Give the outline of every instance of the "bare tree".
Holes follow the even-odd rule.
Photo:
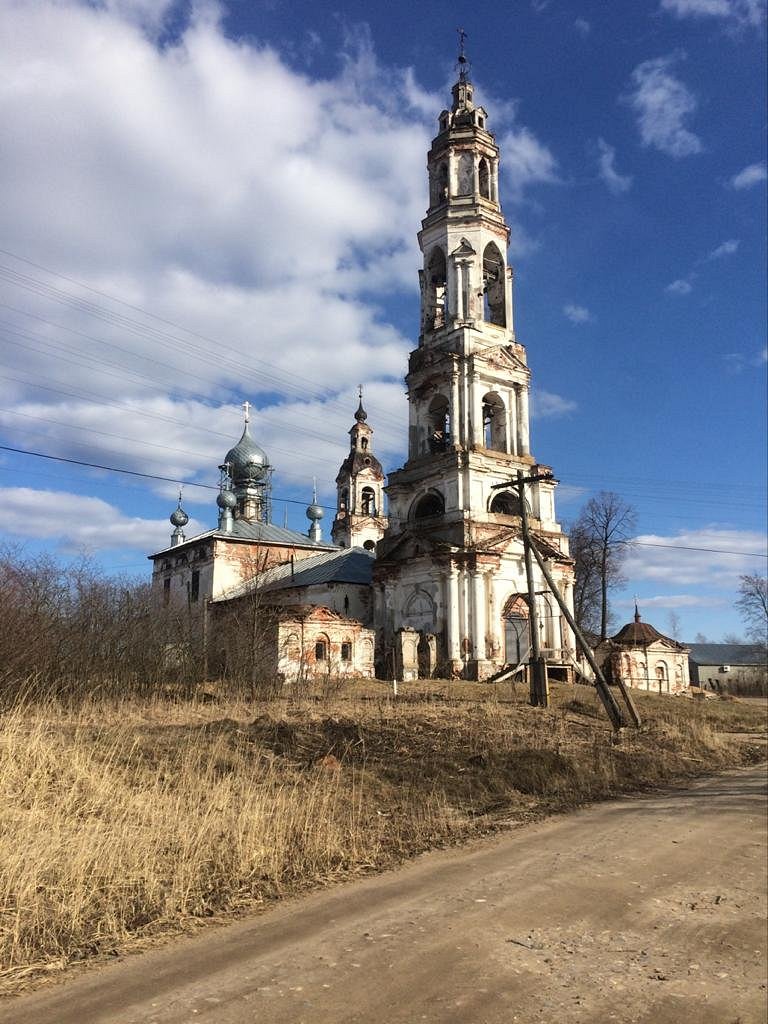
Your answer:
[[[608,625],[608,590],[624,582],[621,566],[635,526],[636,516],[634,509],[617,494],[609,491],[601,491],[587,502],[575,523],[570,534],[572,542],[576,538],[574,557],[576,561],[576,594],[583,602],[583,621],[588,621],[590,616],[597,620],[599,610],[599,631],[601,640],[606,640]]]
[[[740,596],[736,603],[745,624],[745,631],[748,638],[758,644],[768,644],[768,581],[765,577],[757,575],[741,575],[740,580],[739,592]]]

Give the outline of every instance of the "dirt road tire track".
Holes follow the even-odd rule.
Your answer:
[[[269,1020],[270,1024],[495,1024],[499,1022],[636,1022],[644,1024],[763,1024],[768,1016],[766,981],[766,766],[733,771],[677,789],[605,803],[475,844],[473,848],[428,854],[399,870],[294,901],[269,912],[88,973],[68,983],[0,1003],[0,1024],[247,1024]]]

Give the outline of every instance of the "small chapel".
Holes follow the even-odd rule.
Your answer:
[[[532,646],[531,624],[551,678],[572,680],[576,661],[575,639],[538,565],[530,589],[525,569],[521,501],[539,551],[567,606],[572,609],[573,563],[555,512],[556,483],[548,466],[539,464],[531,451],[529,421],[530,372],[526,351],[514,331],[514,276],[507,255],[510,232],[499,202],[499,150],[484,108],[475,104],[468,62],[461,54],[450,107],[439,114],[438,131],[427,154],[428,206],[417,237],[422,255],[420,331],[405,373],[409,411],[406,462],[386,475],[377,457],[362,393],[349,434],[349,449],[336,478],[336,510],[328,542],[322,539],[323,509],[314,497],[306,512],[310,525],[306,534],[273,525],[271,511],[272,465],[251,434],[247,402],[243,435],[221,463],[217,528],[189,539],[183,531],[189,520],[181,505],[171,514],[171,545],[153,555],[153,586],[160,601],[185,601],[206,642],[208,672],[225,674],[234,654],[236,611],[257,600],[269,668],[287,680],[305,672],[406,679],[433,677],[485,680],[526,663]],[[521,490],[513,485],[519,470],[531,481]]]

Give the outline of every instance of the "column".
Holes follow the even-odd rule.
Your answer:
[[[454,372],[451,376],[451,396],[450,419],[451,441],[453,446],[456,447],[460,444],[460,415],[459,392],[459,380],[458,373]]]
[[[480,569],[476,569],[472,572],[471,579],[473,600],[472,633],[472,638],[475,660],[486,660],[486,645],[485,641],[486,629],[486,600],[484,575]]]
[[[493,202],[498,204],[499,200],[498,179],[498,161],[494,160],[491,163],[491,195]]]
[[[519,455],[518,402],[518,391],[517,386],[513,386],[509,392],[509,402],[510,452],[515,455]]]
[[[453,663],[460,660],[460,631],[459,608],[459,585],[458,571],[452,567],[446,577],[446,609],[447,653],[449,661]]]
[[[504,393],[505,403],[505,452],[511,455],[514,451],[514,436],[516,432],[514,414],[514,390],[511,388]]]
[[[482,447],[484,444],[484,438],[483,433],[484,427],[483,420],[482,385],[477,374],[473,374],[470,387],[471,403],[472,443],[475,447]]]
[[[529,422],[529,403],[528,390],[527,386],[521,386],[518,395],[518,424],[520,444],[520,455],[530,455]]]

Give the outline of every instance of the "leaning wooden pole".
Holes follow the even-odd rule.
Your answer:
[[[548,569],[542,556],[529,533],[528,544],[567,622],[574,632],[595,675],[596,688],[614,728],[618,730],[625,725],[621,710],[602,672],[593,655],[590,647],[563,598],[555,581]],[[633,724],[639,727],[640,718],[629,695],[622,684],[622,690]],[[524,526],[524,532],[527,532],[527,522]]]

